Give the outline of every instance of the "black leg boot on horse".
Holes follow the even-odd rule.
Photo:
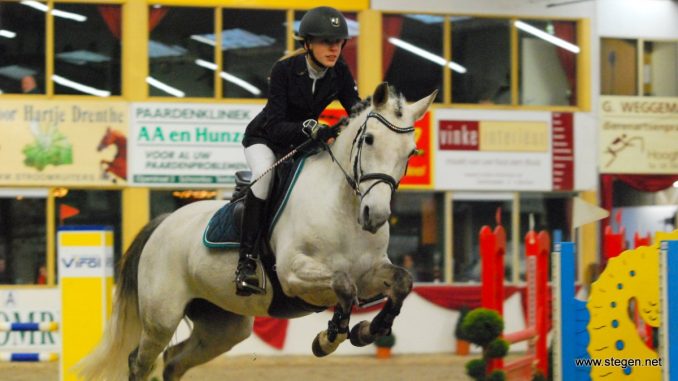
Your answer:
[[[263,222],[266,201],[257,198],[250,189],[246,194],[241,231],[241,240],[238,265],[235,275],[236,289],[236,294],[242,296],[248,296],[252,294],[265,294],[265,289],[261,287],[257,270],[258,255],[255,251],[255,243],[259,236],[261,226]]]

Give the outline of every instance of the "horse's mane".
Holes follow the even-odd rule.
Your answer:
[[[372,106],[372,96],[368,96],[368,97],[361,101],[355,104],[351,109],[349,113],[349,120],[353,119],[359,115],[364,111]],[[402,110],[404,98],[402,94],[397,92],[393,86],[388,86],[389,95],[389,99],[395,100],[395,112],[398,117],[402,116]]]

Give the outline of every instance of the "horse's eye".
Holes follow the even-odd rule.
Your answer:
[[[365,135],[364,140],[365,143],[369,145],[372,145],[374,142],[374,137],[372,135],[368,134],[369,135]]]

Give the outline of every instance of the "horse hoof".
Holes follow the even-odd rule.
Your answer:
[[[320,334],[318,334],[315,338],[312,344],[312,350],[313,354],[317,357],[323,357],[329,354],[325,352],[322,348],[320,344]]]
[[[365,346],[374,342],[375,337],[369,334],[369,327],[370,323],[367,321],[362,321],[354,326],[351,330],[349,336],[351,344],[357,347],[361,347]],[[362,332],[367,332],[367,335],[362,334]]]

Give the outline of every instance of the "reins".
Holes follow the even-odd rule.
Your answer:
[[[357,196],[362,200],[374,187],[380,183],[385,183],[390,186],[392,194],[398,187],[400,183],[391,176],[384,173],[370,173],[364,174],[362,168],[362,150],[367,126],[367,122],[370,118],[374,118],[391,130],[400,134],[414,132],[414,126],[400,127],[393,124],[380,114],[371,110],[365,120],[358,130],[352,144],[350,156],[352,155],[357,142],[356,156],[353,165],[353,174],[352,178],[337,160],[328,144],[323,143],[325,151],[327,150],[332,159],[340,169],[349,185]],[[364,193],[358,188],[361,183],[370,180],[376,180]]]

